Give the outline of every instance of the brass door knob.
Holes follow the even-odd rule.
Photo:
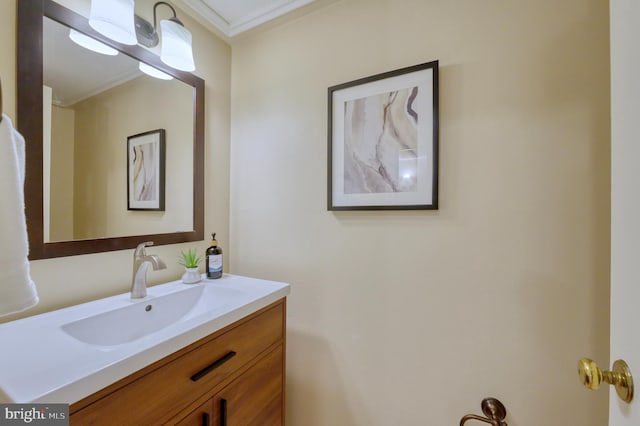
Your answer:
[[[614,386],[620,399],[628,403],[632,401],[634,394],[633,378],[630,369],[624,360],[616,360],[613,365],[612,371],[602,371],[593,360],[587,358],[583,358],[578,361],[578,372],[580,379],[584,386],[590,389],[595,390],[599,388],[602,382],[608,383]]]

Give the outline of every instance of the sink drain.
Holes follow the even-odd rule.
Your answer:
[[[148,305],[145,307],[145,311],[149,312],[152,308],[152,305]]]

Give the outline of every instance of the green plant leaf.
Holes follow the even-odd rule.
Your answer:
[[[181,252],[181,257],[178,263],[186,268],[196,268],[202,259],[198,254],[197,250],[192,248]]]

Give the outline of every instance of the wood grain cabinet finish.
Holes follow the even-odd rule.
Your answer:
[[[284,424],[284,363],[286,303],[283,299],[224,328],[70,406],[70,425],[174,425],[247,426],[254,425],[267,426]]]
[[[213,401],[214,420],[213,425],[218,426],[274,426],[283,424],[282,401],[283,397],[282,380],[283,375],[282,348],[280,347],[271,352],[221,391],[214,396]]]
[[[195,410],[190,413],[185,417],[178,421],[175,425],[178,426],[212,426],[216,423],[212,423],[213,413],[213,401],[214,400],[210,399]]]
[[[213,399],[210,399],[199,407],[194,410],[175,424],[177,426],[212,426],[217,423],[212,423],[213,419]]]

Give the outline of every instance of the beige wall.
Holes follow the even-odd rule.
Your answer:
[[[288,303],[288,425],[456,425],[465,413],[478,412],[481,398],[495,395],[507,405],[509,426],[564,425],[601,426],[607,423],[607,389],[594,394],[581,388],[576,376],[576,359],[588,355],[607,365],[609,309],[609,118],[608,3],[599,0],[485,1],[342,0],[288,24],[232,42],[231,269],[236,273],[291,282],[293,290]],[[436,212],[326,212],[327,86],[435,59],[440,59],[440,209]]]
[[[16,2],[10,1],[0,2],[0,47],[2,48],[0,56],[0,77],[2,84],[3,108],[3,112],[15,118],[16,104],[15,106],[16,90],[16,63],[15,59],[16,29]]]
[[[193,34],[197,74],[205,80],[205,153],[206,157],[205,186],[207,195],[205,203],[205,229],[218,232],[218,240],[224,249],[228,243],[228,237],[229,157],[229,134],[230,46],[185,15],[180,13],[180,17]],[[114,252],[45,260],[31,262],[31,272],[39,292],[40,302],[38,306],[22,314],[2,318],[2,322],[109,295],[127,291],[131,284],[132,249]],[[6,112],[15,118],[16,86],[16,52],[15,45],[16,23],[16,1],[0,1],[0,73],[2,77],[4,105]],[[164,271],[149,271],[149,283],[155,283],[179,278],[183,270],[177,263],[180,251],[188,247],[195,247],[204,252],[209,241],[202,242],[155,247],[150,252],[159,254],[169,267]],[[136,7],[146,7],[144,1],[136,1]],[[153,10],[149,7],[141,14],[148,15]]]
[[[50,218],[50,226],[49,241],[63,241],[72,240],[74,235],[74,162],[75,158],[74,151],[74,133],[75,113],[73,109],[52,105],[51,112],[51,147],[50,196],[49,214]]]
[[[182,231],[193,230],[193,195],[191,190],[193,183],[193,87],[176,80],[166,81],[143,75],[133,80],[74,105],[76,113],[75,173],[74,234],[76,239],[82,239]],[[165,148],[166,165],[165,170],[165,211],[127,211],[127,137],[156,129],[164,129],[166,133]]]

